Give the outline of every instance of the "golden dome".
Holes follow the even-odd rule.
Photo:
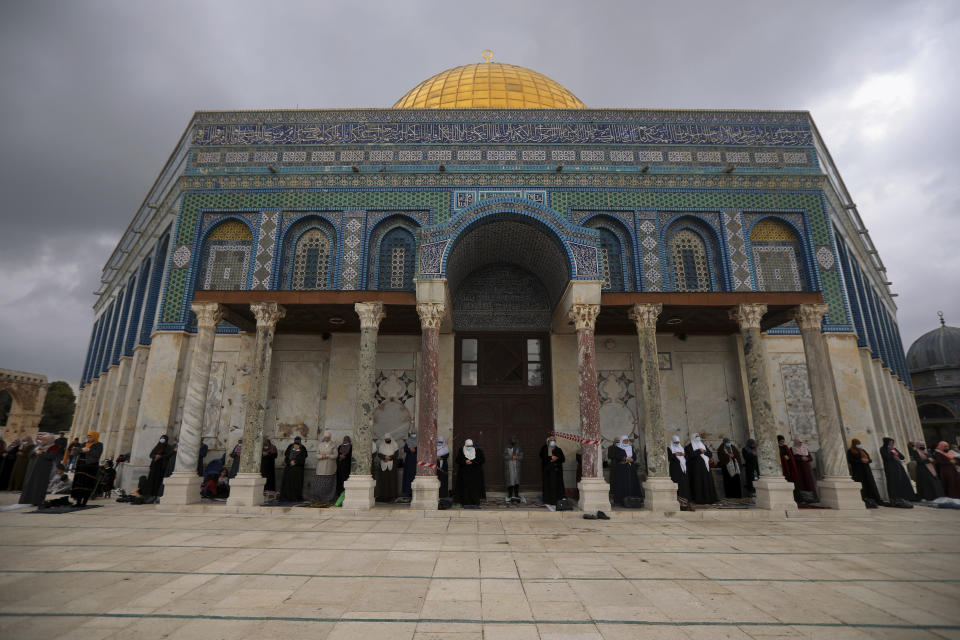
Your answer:
[[[533,70],[514,65],[489,62],[483,62],[455,67],[439,73],[417,85],[393,105],[393,108],[514,108],[583,109],[587,106],[568,90],[553,80]]]

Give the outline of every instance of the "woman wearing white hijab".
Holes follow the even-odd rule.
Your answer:
[[[614,504],[623,505],[625,498],[642,496],[642,492],[636,470],[636,456],[628,435],[621,435],[615,446],[610,448],[608,452],[610,457],[611,481],[614,498]]]
[[[485,459],[481,448],[475,447],[472,439],[467,439],[455,458],[458,466],[457,483],[456,487],[461,506],[479,506],[484,492],[482,468]]]
[[[396,470],[396,457],[399,447],[390,434],[386,432],[378,445],[376,455],[377,468],[376,493],[376,500],[381,501],[392,502],[398,497],[398,480]]]
[[[698,504],[715,504],[718,499],[710,467],[712,453],[702,440],[698,433],[694,433],[685,448],[685,456],[687,460],[687,471],[689,475],[691,491],[694,501]]]
[[[443,436],[438,436],[437,441],[437,455],[436,453],[437,475],[440,483],[439,498],[445,498],[449,497],[449,461],[450,451]]]
[[[318,502],[324,503],[336,501],[337,447],[332,440],[330,432],[325,431],[317,450],[317,462],[314,488],[315,498]]]
[[[685,450],[678,435],[674,435],[668,449],[669,467],[671,479],[677,484],[677,497],[683,511],[695,511],[692,502],[692,497]]]

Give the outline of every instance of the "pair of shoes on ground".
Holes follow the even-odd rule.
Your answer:
[[[591,514],[587,513],[583,514],[583,519],[594,520],[610,520],[610,517],[602,511],[597,510],[596,514]]]

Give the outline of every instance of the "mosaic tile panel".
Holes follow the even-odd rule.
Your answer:
[[[362,259],[363,251],[362,242],[365,212],[353,210],[344,213],[343,241],[344,245],[343,263],[340,280],[340,289],[347,290],[354,290],[359,288],[360,272],[363,263]]]
[[[727,243],[731,274],[735,291],[750,291],[755,290],[743,232],[743,225],[738,212],[723,212],[723,225]]]
[[[663,281],[662,270],[658,248],[658,228],[656,220],[656,214],[652,212],[639,213],[638,237],[641,250],[644,291],[658,292],[663,290]]]
[[[280,215],[280,211],[266,211],[261,216],[258,237],[257,250],[254,267],[254,272],[251,282],[251,289],[269,289],[271,284],[272,268],[276,246],[278,223]]]

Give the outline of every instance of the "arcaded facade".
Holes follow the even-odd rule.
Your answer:
[[[881,437],[919,440],[921,431],[884,267],[808,112],[589,109],[558,83],[524,68],[485,62],[449,70],[418,85],[391,109],[197,112],[103,271],[74,430],[98,429],[109,455],[133,452],[122,481],[129,488],[149,465],[149,452],[162,433],[179,438],[179,458],[164,501],[196,501],[189,488],[201,441],[218,457],[243,438],[243,460],[231,502],[257,504],[260,442],[265,435],[282,449],[299,435],[311,451],[324,430],[353,436],[355,451],[366,451],[384,434],[419,434],[421,458],[413,505],[436,508],[432,452],[438,434],[455,448],[471,437],[493,456],[486,478],[494,491],[500,481],[499,451],[513,434],[530,453],[522,472],[526,484],[540,482],[535,453],[551,430],[602,443],[582,446],[582,479],[577,484],[575,455],[567,455],[567,487],[578,487],[583,508],[607,504],[602,452],[614,437],[629,433],[642,450],[649,507],[675,509],[665,463],[665,445],[676,432],[685,442],[694,430],[713,446],[726,436],[741,444],[753,436],[760,444],[759,507],[777,508],[793,501],[778,471],[775,435],[802,438],[816,453],[824,504],[861,509],[857,485],[849,481],[843,450],[854,436],[866,443],[876,460]],[[372,506],[368,456],[357,456],[346,504],[360,509]],[[562,441],[572,454],[579,442]]]

